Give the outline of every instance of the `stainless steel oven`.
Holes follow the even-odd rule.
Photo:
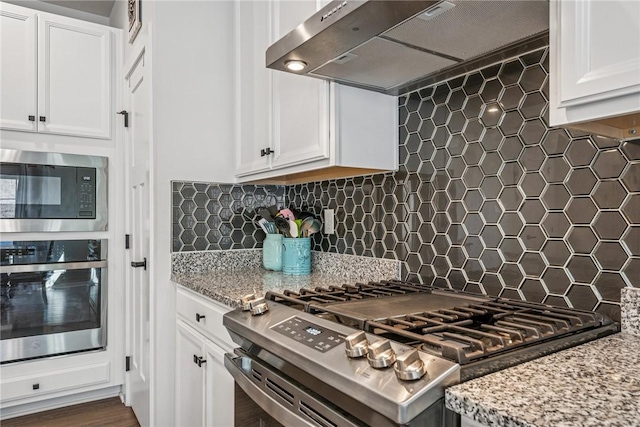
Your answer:
[[[103,231],[107,229],[107,158],[103,157],[54,153],[35,152],[6,149],[0,149],[0,232],[67,231]]]
[[[0,363],[6,363],[47,356],[83,351],[101,349],[106,346],[107,282],[107,240],[49,240],[45,241],[0,241],[1,308],[0,313]]]

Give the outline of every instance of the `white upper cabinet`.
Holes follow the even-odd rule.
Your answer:
[[[107,27],[2,3],[2,56],[0,65],[2,73],[2,111],[0,115],[0,126],[5,129],[98,138],[111,138],[111,106],[112,30]]]
[[[550,26],[550,122],[551,126],[568,125],[622,139],[637,136],[632,129],[640,132],[640,37],[640,2],[624,0],[591,0],[569,1],[552,0]]]
[[[244,1],[236,3],[237,94],[237,108],[236,175],[240,182],[257,181],[279,183],[301,182],[327,178],[359,175],[398,169],[398,152],[397,101],[395,97],[332,84],[322,80],[266,69],[265,56],[267,48],[316,12],[322,6],[320,1]]]
[[[16,7],[0,2],[0,127],[24,131],[36,131],[37,99],[36,58],[36,26],[37,22],[36,13],[28,9]]]

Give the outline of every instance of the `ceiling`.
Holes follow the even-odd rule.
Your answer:
[[[60,6],[81,11],[86,12],[105,17],[109,17],[111,13],[115,0],[39,0],[48,3]]]

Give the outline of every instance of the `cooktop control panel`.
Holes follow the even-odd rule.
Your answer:
[[[341,344],[344,342],[345,336],[327,328],[319,326],[295,316],[279,323],[271,327],[272,330],[288,337],[318,351],[324,353]]]

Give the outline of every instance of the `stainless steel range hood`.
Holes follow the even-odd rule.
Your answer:
[[[543,45],[548,42],[549,0],[508,0],[384,1],[380,0],[358,1],[341,0],[332,2],[267,49],[266,62],[268,68],[325,79],[380,92],[397,95]],[[291,71],[285,66],[291,61],[302,61],[306,66],[300,71]]]

